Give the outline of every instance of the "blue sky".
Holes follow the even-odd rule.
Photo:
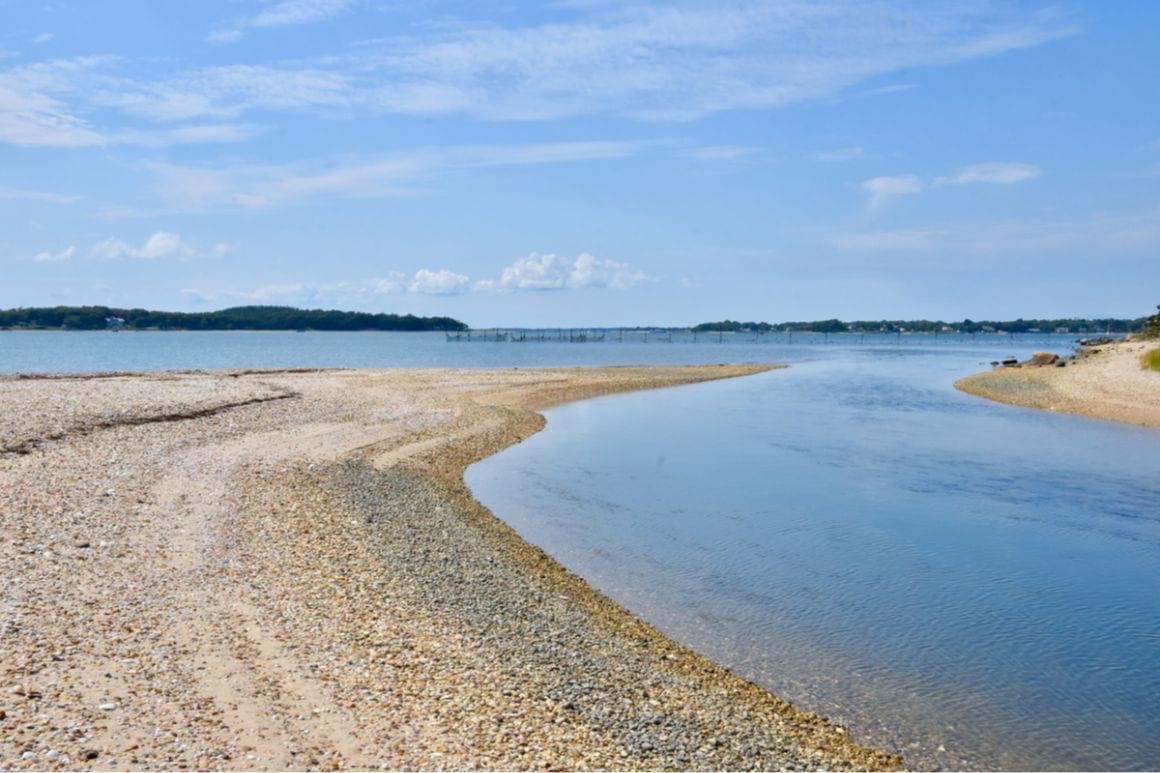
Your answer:
[[[999,3],[865,2],[634,3],[593,0],[522,5],[378,0],[226,0],[189,3],[0,0],[0,306],[95,303],[193,310],[256,303],[452,315],[476,325],[688,324],[709,319],[929,318],[1144,315],[1160,300],[1160,2]]]

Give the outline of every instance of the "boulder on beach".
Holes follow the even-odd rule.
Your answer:
[[[1032,366],[1039,367],[1053,365],[1060,360],[1058,355],[1046,352],[1036,352],[1027,363]]]

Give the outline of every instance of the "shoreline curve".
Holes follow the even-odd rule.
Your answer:
[[[1141,364],[1142,355],[1157,347],[1155,342],[1130,340],[1080,348],[1076,358],[1063,367],[1003,367],[962,378],[954,383],[955,388],[968,394],[1011,405],[1063,413],[1160,429],[1160,372],[1145,370]]]
[[[532,546],[473,498],[462,477],[466,466],[540,431],[543,408],[588,397],[754,374],[774,366],[696,366],[492,371],[362,371],[148,374],[99,379],[8,381],[0,436],[34,439],[25,453],[0,457],[0,504],[16,515],[1,526],[0,569],[22,581],[5,592],[16,692],[0,698],[0,725],[19,729],[0,740],[0,767],[43,767],[48,754],[69,767],[248,769],[389,767],[415,769],[897,769],[899,757],[851,743],[842,728],[793,706],[664,636]],[[187,409],[188,420],[150,421],[149,416],[176,414]],[[73,426],[60,427],[63,406]]]

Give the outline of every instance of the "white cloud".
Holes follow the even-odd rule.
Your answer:
[[[1042,175],[1042,170],[1033,164],[1014,162],[985,162],[964,167],[951,176],[935,177],[928,187],[941,187],[949,185],[976,184],[1012,184],[1034,179]],[[899,196],[918,194],[929,185],[912,173],[896,176],[876,177],[863,182],[863,187],[869,194],[868,205],[870,209],[875,209],[891,199]]]
[[[481,291],[496,290],[506,291],[527,290],[533,291],[606,287],[623,290],[644,282],[652,281],[653,277],[624,263],[609,259],[599,259],[587,253],[582,253],[574,259],[552,254],[533,253],[526,257],[517,258],[510,266],[504,268],[498,280],[487,280],[477,283],[476,289]]]
[[[57,204],[65,204],[77,201],[80,197],[44,192],[32,191],[0,187],[0,200],[26,200]]]
[[[105,138],[91,127],[62,101],[62,96],[74,90],[76,79],[103,60],[88,58],[84,59],[54,61],[0,71],[0,142],[26,146],[79,147],[105,144]]]
[[[126,130],[108,138],[108,143],[140,145],[150,147],[166,147],[176,145],[241,142],[256,136],[262,129],[248,124],[218,123],[216,124],[195,124],[160,130]]]
[[[518,258],[509,266],[503,269],[498,285],[505,289],[540,290],[560,289],[565,286],[572,264],[568,259],[551,254],[544,255],[533,253],[527,257]]]
[[[935,178],[933,184],[937,186],[978,183],[1003,184],[1011,184],[1034,179],[1042,175],[1042,170],[1033,164],[1013,162],[985,162],[964,167],[952,176]]]
[[[263,209],[321,196],[368,198],[413,195],[419,182],[454,168],[572,162],[623,157],[649,147],[651,143],[585,141],[534,144],[521,146],[465,146],[431,150],[416,150],[383,158],[262,166],[231,165],[223,168],[193,167],[167,163],[150,163],[143,167],[157,176],[156,190],[176,211],[200,211],[224,209]]]
[[[942,65],[1040,44],[1073,32],[1070,22],[1047,13],[1021,13],[1013,9],[890,2],[863,5],[832,1],[807,3],[768,2],[739,4],[635,3],[584,6],[569,21],[516,26],[474,22],[444,23],[423,37],[392,37],[367,46],[358,58],[377,73],[387,75],[396,90],[419,84],[455,99],[438,99],[439,109],[457,109],[491,118],[537,119],[606,111],[645,119],[684,120],[724,110],[773,108],[834,95],[867,79],[917,67]],[[908,87],[909,83],[878,89],[883,92]]]
[[[43,251],[36,254],[32,259],[36,262],[67,262],[71,260],[76,253],[76,247],[70,246],[57,252],[47,251]]]
[[[923,190],[924,184],[916,175],[910,174],[906,175],[877,177],[864,181],[863,187],[869,194],[869,200],[868,204],[871,209],[877,208],[890,199],[900,196],[917,194]]]
[[[251,290],[211,290],[188,288],[181,291],[201,303],[222,302],[247,302],[300,304],[323,304],[340,307],[366,307],[374,304],[378,297],[410,294],[431,295],[455,295],[467,292],[471,285],[469,277],[446,269],[436,271],[420,268],[409,280],[406,274],[393,270],[381,276],[363,280],[351,280],[326,283],[288,282],[263,285]]]
[[[339,14],[357,4],[358,0],[282,0],[264,9],[256,15],[247,18],[234,20],[222,26],[209,37],[210,42],[221,44],[234,42],[242,38],[248,30],[272,28],[304,24],[323,21]]]
[[[385,295],[403,293],[407,288],[404,273],[392,271],[383,277],[374,278],[354,289],[359,292],[369,292],[376,295]]]
[[[37,35],[32,38],[32,43],[41,44],[49,42],[53,40],[55,36],[54,33],[49,32],[45,32]]]
[[[859,146],[848,146],[825,151],[818,152],[815,157],[817,160],[828,161],[842,161],[857,160],[865,158],[865,153],[863,148]]]
[[[608,259],[598,259],[587,253],[581,253],[575,261],[568,279],[568,286],[574,288],[597,287],[610,287],[614,289],[625,289],[653,279],[642,271],[633,269],[627,264]]]
[[[146,83],[114,82],[110,87],[96,90],[91,99],[98,105],[115,107],[158,121],[177,121],[204,118],[232,118],[251,110],[288,110],[312,107],[338,107],[352,102],[352,87],[345,74],[316,67],[273,67],[261,65],[228,65],[187,71],[164,79]]]
[[[413,293],[433,295],[452,295],[466,293],[470,287],[470,280],[468,276],[445,269],[434,271],[426,269],[419,269],[407,288],[409,292]]]
[[[917,88],[917,84],[909,83],[904,83],[900,84],[893,84],[872,88],[861,92],[860,96],[866,97],[871,96],[879,96],[910,91]]]
[[[123,82],[101,73],[113,60],[99,56],[67,60],[56,60],[0,71],[0,142],[25,146],[78,147],[130,144],[153,146],[216,142],[232,142],[250,138],[256,131],[254,126],[227,123],[186,125],[158,131],[129,128],[118,131],[99,130],[82,117],[79,106],[68,103],[87,99],[98,107],[112,105],[129,110],[144,104],[163,120],[181,120],[188,116],[216,115],[222,117],[238,110],[229,103],[230,95],[246,103],[264,104],[263,93],[272,89],[270,82],[278,79],[264,68],[219,68],[220,82],[215,82],[212,91],[220,96],[224,103],[211,103],[196,95],[174,93],[159,85],[152,96],[125,89]],[[297,89],[299,98],[310,101],[321,100],[320,94],[311,95],[309,74],[298,73],[299,81],[291,80],[279,87],[287,92],[267,99],[272,105],[290,106]],[[248,81],[248,87],[238,83]]]
[[[97,244],[91,249],[90,254],[94,258],[106,260],[138,259],[143,260],[158,260],[169,259],[186,260],[204,256],[222,257],[233,249],[227,244],[219,243],[207,251],[200,251],[183,239],[179,234],[163,231],[158,231],[149,236],[140,247],[135,247],[119,239],[109,238]]]
[[[68,146],[103,144],[103,133],[87,126],[80,106],[112,107],[157,121],[233,119],[249,111],[323,110],[348,116],[392,112],[427,115],[457,112],[492,119],[528,120],[611,113],[646,120],[687,120],[728,110],[770,109],[838,95],[868,80],[915,68],[943,66],[1038,45],[1076,32],[1072,21],[1056,13],[977,5],[916,4],[894,0],[868,5],[835,0],[799,3],[768,0],[744,4],[638,3],[587,4],[555,15],[563,21],[518,25],[444,17],[413,34],[366,41],[349,50],[275,65],[239,64],[163,71],[156,75],[116,76],[121,60],[74,60],[0,72],[0,141]],[[220,42],[235,40],[253,30],[324,21],[356,5],[355,0],[290,0],[268,4],[254,15],[227,23],[214,34]],[[877,93],[901,90],[911,84],[894,84],[870,90]],[[125,134],[125,126],[107,131],[113,137]]]
[[[534,253],[505,268],[499,280],[481,280],[473,283],[469,276],[449,269],[419,269],[409,276],[396,270],[371,279],[323,283],[295,282],[267,284],[252,290],[208,290],[189,288],[181,291],[200,302],[270,302],[294,304],[319,303],[341,306],[368,307],[379,296],[410,295],[452,296],[473,292],[503,292],[600,288],[624,290],[655,278],[616,260],[602,260],[583,252],[575,259]]]

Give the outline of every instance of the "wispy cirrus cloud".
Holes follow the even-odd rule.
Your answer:
[[[0,142],[23,146],[80,147],[101,145],[105,143],[104,135],[92,128],[64,99],[74,93],[76,81],[105,60],[91,57],[82,59],[54,61],[0,70]]]
[[[395,36],[367,46],[360,56],[391,81],[381,101],[383,109],[412,112],[416,109],[405,88],[414,84],[439,89],[442,107],[495,119],[540,119],[587,113],[612,113],[650,120],[685,120],[725,110],[774,108],[833,95],[870,78],[915,67],[944,65],[1038,45],[1075,31],[1069,19],[1048,13],[997,11],[984,8],[883,3],[867,6],[838,2],[799,4],[768,2],[739,5],[669,4],[619,4],[584,9],[576,20],[528,26],[470,23],[448,24],[426,36]]]
[[[117,108],[156,121],[177,121],[210,118],[229,119],[254,110],[286,110],[345,106],[354,102],[357,95],[348,75],[341,72],[313,66],[247,65],[209,67],[185,71],[152,81],[110,79],[105,87],[94,92],[90,99],[98,105]]]
[[[862,185],[869,195],[867,206],[872,210],[878,208],[893,198],[917,194],[927,189],[953,185],[980,184],[1013,184],[1031,180],[1042,176],[1042,170],[1034,164],[1015,162],[985,162],[966,166],[949,176],[938,176],[928,183],[914,174],[876,177],[864,181]]]
[[[348,116],[388,113],[421,115],[462,114],[490,120],[539,120],[581,115],[610,114],[652,121],[684,121],[724,111],[777,108],[840,94],[872,78],[921,67],[936,67],[1036,46],[1076,32],[1076,25],[1066,16],[1047,11],[893,2],[861,5],[835,0],[799,4],[770,1],[745,4],[651,3],[608,4],[573,8],[562,22],[514,24],[451,19],[307,60],[223,65],[162,71],[155,76],[124,75],[119,64],[105,60],[98,74],[92,64],[70,74],[57,62],[53,85],[23,83],[29,73],[22,67],[6,87],[0,72],[0,140],[63,145],[101,144],[103,136],[80,118],[85,103],[160,122],[236,119],[249,112],[299,110],[339,111]],[[254,30],[323,21],[355,6],[351,0],[285,0],[223,26],[217,34],[224,41]],[[876,89],[881,94],[911,85],[896,84]],[[3,123],[21,114],[21,130]]]
[[[0,143],[36,147],[78,148],[99,146],[138,145],[150,147],[243,141],[259,133],[260,128],[250,124],[205,121],[162,128],[115,128],[95,126],[85,115],[93,109],[114,106],[130,111],[144,97],[130,90],[122,90],[124,81],[105,72],[116,61],[109,57],[87,57],[67,60],[55,60],[0,71]],[[217,111],[209,109],[204,102],[188,105],[166,101],[164,87],[158,86],[159,91],[149,104],[158,111],[157,118],[172,122],[182,121],[187,116],[229,116],[228,102]],[[248,81],[250,90],[260,94],[269,76],[260,72],[232,73],[238,81]],[[282,100],[292,100],[294,84],[281,83]],[[307,88],[308,76],[301,74],[301,88]],[[228,80],[232,71],[226,70],[218,75]]]
[[[970,184],[974,183],[1009,184],[1021,182],[1037,178],[1042,175],[1042,170],[1033,164],[1012,162],[988,162],[966,166],[953,175],[945,177],[936,177],[932,184],[933,186]]]
[[[78,201],[80,197],[47,192],[16,189],[0,186],[0,200],[25,200],[56,204],[66,204]]]
[[[282,0],[264,8],[259,12],[251,16],[234,19],[222,25],[209,36],[209,42],[223,44],[239,41],[248,31],[299,25],[323,21],[339,15],[358,4],[359,0]]]
[[[164,129],[134,130],[125,130],[107,139],[108,144],[120,144],[159,148],[180,145],[226,143],[243,142],[263,132],[262,128],[251,124],[222,123],[194,124]]]
[[[917,194],[925,188],[924,183],[915,175],[909,174],[894,176],[882,176],[869,179],[863,182],[863,187],[869,195],[868,204],[869,208],[876,209],[891,199],[902,196]]]
[[[656,143],[633,141],[577,141],[508,146],[464,146],[436,149],[419,149],[386,157],[352,160],[332,160],[281,165],[232,165],[225,167],[202,167],[159,162],[146,163],[143,167],[156,177],[155,191],[175,210],[192,211],[271,208],[317,197],[375,198],[416,195],[422,183],[454,168],[562,163],[627,157],[654,147]]]

